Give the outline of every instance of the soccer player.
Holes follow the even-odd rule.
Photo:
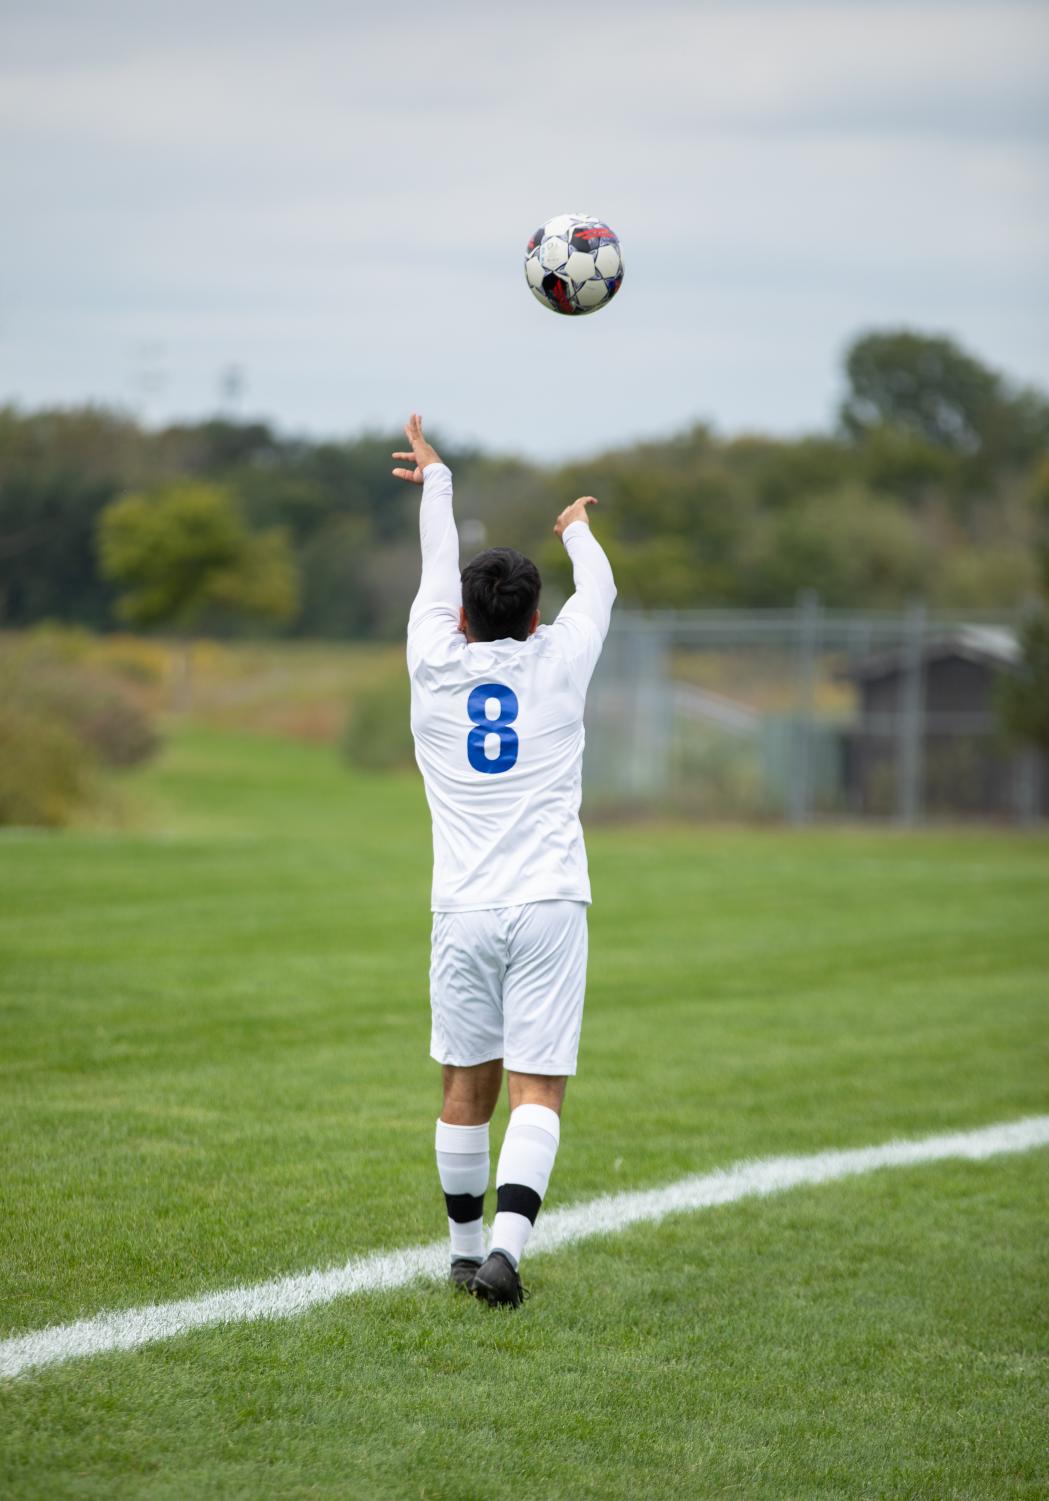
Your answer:
[[[595,497],[581,497],[561,512],[554,527],[572,561],[575,591],[551,626],[539,626],[540,572],[513,548],[490,548],[460,571],[450,472],[423,434],[421,418],[413,413],[405,428],[411,451],[392,455],[413,465],[392,474],[422,487],[420,518],[422,574],[407,630],[412,732],[432,818],[434,854],[430,983],[432,1019],[431,1055],[443,1066],[443,1104],[436,1128],[436,1153],[451,1235],[451,1280],[491,1305],[521,1304],[520,1260],[549,1182],[558,1146],[566,1079],[575,1073],[585,987],[590,886],[579,815],[585,693],[605,640],[616,590],[607,557],[590,532],[587,511]],[[511,1113],[496,1171],[497,1209],[487,1258],[483,1238],[483,1205],[489,1177],[489,1126],[506,1068]]]

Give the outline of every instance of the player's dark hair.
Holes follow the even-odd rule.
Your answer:
[[[525,641],[540,598],[541,577],[534,563],[512,548],[494,548],[479,554],[462,571],[462,599],[470,634],[476,641],[490,641],[510,638]]]

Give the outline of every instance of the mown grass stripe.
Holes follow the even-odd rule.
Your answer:
[[[1037,1116],[977,1129],[857,1149],[748,1161],[708,1174],[690,1176],[661,1188],[606,1196],[545,1214],[540,1220],[528,1251],[529,1257],[640,1223],[656,1223],[669,1216],[777,1193],[799,1186],[821,1184],[893,1167],[904,1167],[951,1159],[983,1160],[1049,1145],[1049,1116]],[[129,1350],[204,1327],[293,1317],[344,1296],[399,1287],[418,1279],[440,1279],[448,1273],[447,1241],[355,1258],[339,1267],[313,1271],[194,1298],[109,1313],[7,1339],[0,1344],[0,1378],[11,1379],[33,1369],[118,1350]]]

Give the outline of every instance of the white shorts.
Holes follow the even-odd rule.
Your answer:
[[[444,1065],[468,1066],[500,1058],[510,1071],[567,1077],[575,1073],[585,989],[587,956],[587,906],[581,901],[551,900],[510,907],[433,914],[430,980],[432,1020],[431,1056]]]

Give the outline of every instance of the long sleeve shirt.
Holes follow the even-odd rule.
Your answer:
[[[573,565],[574,592],[554,622],[525,638],[470,643],[459,629],[461,590],[450,470],[437,464],[426,467],[420,513],[421,583],[409,617],[407,652],[412,694],[412,730],[433,824],[434,851],[433,910],[449,911],[511,906],[539,900],[564,899],[590,902],[591,894],[579,811],[584,740],[583,713],[587,688],[608,630],[616,588],[607,558],[585,522],[571,524],[562,539]]]

